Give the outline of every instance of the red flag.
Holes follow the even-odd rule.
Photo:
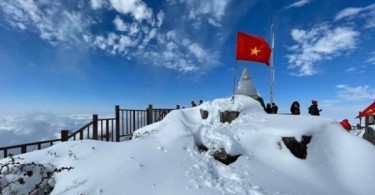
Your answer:
[[[271,49],[265,39],[259,36],[257,36],[246,34],[241,32],[237,32],[237,41],[236,56],[236,60],[240,60],[253,61],[263,63],[270,65],[269,61],[271,53]]]
[[[375,100],[373,103],[361,112],[360,113],[356,118],[360,118],[362,117],[371,115],[375,113]]]

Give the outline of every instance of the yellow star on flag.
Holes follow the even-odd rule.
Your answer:
[[[257,57],[257,54],[261,51],[256,48],[258,47],[253,47],[255,48],[251,49],[251,55],[256,55]]]

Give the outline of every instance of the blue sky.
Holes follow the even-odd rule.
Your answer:
[[[302,114],[307,114],[307,109],[312,99],[316,99],[323,110],[322,115],[338,119],[347,118],[354,120],[355,115],[375,100],[374,72],[375,64],[375,2],[368,0],[349,1],[335,0],[331,1],[317,0],[283,1],[261,0],[246,1],[236,0],[175,0],[153,1],[131,0],[70,0],[60,1],[38,0],[1,0],[0,7],[0,115],[37,111],[64,113],[112,113],[115,104],[128,108],[145,108],[149,103],[157,107],[173,107],[177,104],[190,108],[190,101],[208,100],[230,97],[233,91],[233,73],[236,32],[240,31],[261,36],[270,42],[271,38],[270,26],[273,18],[275,37],[274,64],[275,70],[275,90],[274,100],[279,106],[280,112],[289,112],[290,104],[296,100],[300,102]],[[242,68],[247,67],[259,93],[268,103],[270,72],[269,67],[259,63],[238,61],[237,79],[241,74]]]

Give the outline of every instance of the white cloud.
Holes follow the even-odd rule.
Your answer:
[[[337,15],[336,13],[335,20],[339,20],[346,17],[350,17],[356,15],[362,11],[363,11],[363,8],[347,8],[343,10],[341,10]]]
[[[139,23],[132,23],[131,25],[130,23],[129,30],[129,34],[130,36],[135,35],[139,33],[141,28],[140,29]]]
[[[159,27],[159,29],[162,25],[165,18],[165,15],[163,11],[160,11],[157,15],[157,27]]]
[[[365,62],[368,62],[374,64],[375,64],[375,51],[370,53],[370,58]]]
[[[59,42],[66,43],[72,41],[78,41],[81,39],[80,35],[91,22],[91,20],[80,13],[79,12],[69,11],[62,9],[62,5],[58,2],[48,2],[48,6],[42,1],[38,1],[27,0],[23,1],[0,1],[0,9],[3,11],[5,19],[10,25],[21,30],[29,30],[38,33],[41,38],[53,44],[57,44]]]
[[[356,71],[356,68],[355,67],[352,67],[348,68],[344,71],[347,72],[352,72]]]
[[[358,100],[375,99],[375,89],[371,88],[370,89],[368,85],[362,86],[352,87],[347,85],[341,84],[340,85],[336,85],[336,87],[339,91],[337,93],[339,98],[346,100]]]
[[[121,35],[118,41],[118,46],[114,46],[115,50],[116,49],[121,53],[126,53],[126,47],[129,47],[134,45],[136,43],[132,41],[132,39],[125,35]]]
[[[85,35],[85,40],[86,42],[91,44],[92,47],[101,49],[113,55],[125,55],[129,53],[129,50],[139,44],[139,40],[135,39],[131,39],[129,36],[123,35],[119,35],[114,33],[110,33],[106,36],[100,35],[92,36],[94,35]]]
[[[158,42],[152,50],[146,48],[144,52],[143,51],[141,55],[146,59],[151,60],[159,63],[156,65],[159,65],[185,73],[192,72],[199,70],[203,72],[207,69],[209,69],[220,64],[218,60],[218,55],[212,52],[207,52],[199,43],[187,38],[174,30],[166,33],[157,35],[156,40]]]
[[[203,61],[203,60],[206,56],[207,54],[206,53],[198,44],[194,43],[195,44],[192,44],[188,47],[191,53],[192,52],[195,56],[200,62]]]
[[[221,23],[220,23],[213,18],[208,18],[208,23],[212,25],[213,26],[217,27],[221,27]]]
[[[118,31],[126,31],[128,30],[128,26],[124,23],[124,21],[118,16],[117,15],[113,22],[115,26]]]
[[[358,71],[358,68],[354,67],[350,67],[346,69],[345,72],[349,73],[353,73]]]
[[[311,0],[300,0],[298,1],[293,3],[287,6],[286,9],[293,8],[301,7],[311,2],[309,1]]]
[[[314,64],[320,61],[334,57],[339,55],[343,52],[349,51],[354,48],[355,48],[357,40],[355,39],[359,36],[359,32],[356,31],[349,27],[337,27],[333,29],[327,24],[322,24],[316,26],[309,30],[292,29],[291,34],[294,41],[298,43],[288,48],[294,53],[287,56],[289,60],[289,69],[298,69],[298,73],[292,73],[292,75],[303,76],[308,76],[313,75],[317,73],[317,71]]]
[[[143,20],[148,20],[152,18],[153,14],[152,10],[146,6],[148,5],[143,2],[144,1],[136,0],[109,0],[111,6],[118,12],[124,14],[124,15],[129,14],[134,17],[137,21],[141,22]]]
[[[105,4],[104,0],[90,0],[90,4],[93,9],[98,9],[102,8]]]
[[[364,7],[357,7],[359,8],[352,7],[346,8],[342,10],[336,14],[335,19],[336,21],[339,20],[346,18],[350,19],[357,18],[363,18],[366,22],[365,27],[368,28],[374,28],[375,26],[375,3]]]
[[[190,72],[199,70],[202,72],[220,64],[217,53],[218,48],[213,42],[197,41],[201,34],[208,29],[200,28],[192,28],[192,24],[199,25],[200,21],[205,20],[213,26],[220,27],[225,14],[226,8],[230,0],[215,0],[201,1],[197,0],[179,1],[173,3],[178,7],[185,7],[181,10],[181,15],[166,16],[171,12],[165,12],[161,9],[154,12],[143,0],[91,0],[86,2],[82,1],[76,6],[69,6],[59,1],[37,1],[29,0],[19,1],[5,0],[0,2],[0,14],[13,28],[30,33],[37,33],[41,39],[48,41],[52,45],[58,46],[80,47],[85,46],[89,48],[100,50],[108,54],[121,56],[127,59],[138,59],[147,64],[164,67],[182,72]],[[98,18],[95,14],[97,9],[115,14],[108,24],[107,18]],[[164,21],[173,19],[179,21],[178,23]],[[83,9],[88,6],[93,10]],[[190,12],[194,17],[188,18]]]
[[[54,113],[44,112],[32,112],[27,114],[12,116],[4,117],[0,117],[0,146],[7,146],[17,144],[19,144],[21,139],[23,143],[28,142],[33,142],[42,140],[53,139],[59,137],[60,131],[64,129],[74,130],[80,127],[86,123],[90,121],[90,115],[78,115],[66,116],[58,115]]]
[[[203,20],[207,20],[208,23],[214,26],[219,27],[221,26],[221,21],[223,17],[224,17],[226,13],[226,9],[230,1],[231,0],[208,0],[204,1],[198,0],[188,0],[184,2],[186,3],[185,4],[190,11],[188,15],[188,18],[193,21],[193,26],[197,28],[201,25],[202,21]]]
[[[353,74],[360,74],[365,73],[366,67],[367,66],[357,66],[355,67],[350,67],[345,70],[346,73]]]

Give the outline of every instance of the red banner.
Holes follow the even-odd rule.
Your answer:
[[[356,118],[359,118],[371,115],[375,113],[375,100],[374,103],[373,103],[361,112],[360,113]]]

